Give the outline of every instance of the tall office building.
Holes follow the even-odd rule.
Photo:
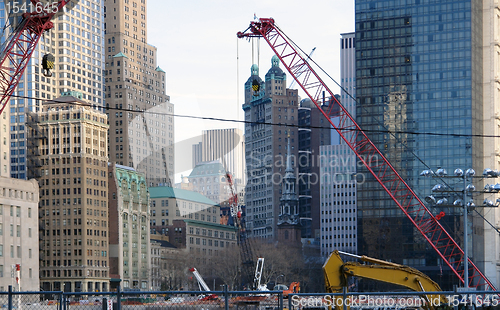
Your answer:
[[[499,73],[497,44],[498,40],[498,5],[492,1],[476,2],[467,0],[430,2],[418,0],[406,2],[361,0],[356,2],[356,75],[357,121],[413,190],[421,196],[431,194],[431,188],[437,181],[420,177],[418,173],[427,168],[422,162],[433,169],[440,167],[452,172],[456,168],[473,168],[480,173],[487,162],[497,169],[499,165],[495,149],[497,142],[481,135],[491,132],[498,133],[498,121],[492,112],[499,108],[493,104],[498,98],[499,84],[494,82]],[[443,264],[434,250],[430,249],[425,240],[363,166],[357,172],[366,175],[366,181],[358,186],[358,248],[360,253],[413,266],[429,275],[445,289],[451,289],[459,281]],[[474,217],[474,242],[470,242],[470,256],[482,270],[488,264],[488,276],[498,287],[498,243],[494,245],[495,251],[485,257],[483,227],[488,226],[471,211],[470,215]],[[463,246],[463,210],[455,208],[431,208],[432,213],[443,211],[447,214],[439,221],[459,244]],[[479,195],[475,205],[480,205],[483,200]],[[429,132],[443,134],[439,136],[425,134]],[[486,209],[485,213],[497,213]]]
[[[321,236],[320,240],[321,255],[326,257],[335,249],[353,253],[357,252],[357,214],[356,184],[358,180],[355,177],[357,160],[356,156],[336,131],[331,130],[331,145],[320,146],[319,164],[321,168],[321,187],[319,196],[321,201]],[[339,100],[352,117],[356,117],[355,104],[355,52],[355,34],[351,33],[341,34],[340,47],[341,84],[342,90]],[[332,118],[333,123],[338,124],[338,118]],[[364,180],[359,177],[359,181]]]
[[[79,292],[107,291],[109,287],[108,242],[108,217],[107,172],[108,168],[107,145],[108,124],[106,114],[95,109],[88,103],[72,96],[64,96],[44,103],[41,111],[28,113],[28,159],[34,173],[28,177],[37,179],[40,186],[39,217],[40,249],[40,286],[45,291],[61,290]]]
[[[26,179],[29,167],[26,163],[27,150],[26,139],[27,135],[26,120],[26,113],[39,111],[42,105],[42,101],[54,99],[64,93],[72,91],[78,92],[81,99],[96,107],[101,108],[104,104],[103,92],[104,46],[104,29],[103,0],[83,1],[72,0],[66,5],[62,14],[58,14],[54,20],[54,27],[42,36],[37,46],[22,78],[7,108],[10,112],[10,130],[11,176],[15,178]],[[19,17],[24,11],[19,8],[25,7],[28,11],[36,6],[29,6],[30,0],[14,1],[0,1],[0,11],[5,10],[3,15],[13,27],[18,23]],[[41,58],[48,53],[55,55],[55,67],[50,78],[41,73]]]
[[[36,180],[20,180],[0,175],[0,236],[1,240],[0,245],[0,291],[6,291],[11,284],[15,291],[38,291],[40,288],[39,273],[39,259],[38,246],[39,248],[38,219],[39,187]],[[15,278],[11,277],[11,274],[16,274],[17,264],[20,268],[20,281],[16,283]]]
[[[110,127],[109,142],[109,152],[110,160],[119,164],[132,167],[146,176],[148,187],[164,185],[171,186],[174,176],[174,107],[169,98],[165,93],[165,73],[157,64],[157,52],[156,47],[147,43],[147,7],[146,0],[126,0],[122,1],[109,1],[105,2],[106,56],[105,80],[106,84],[106,104]]]
[[[291,139],[291,145],[292,167],[295,167],[298,153],[298,130],[297,132],[299,99],[297,90],[286,89],[286,76],[279,66],[279,60],[277,56],[272,56],[272,66],[266,74],[263,82],[259,76],[259,67],[254,64],[251,69],[251,75],[245,84],[245,101],[243,108],[245,115],[245,152],[247,180],[245,199],[246,209],[246,228],[256,237],[277,239],[277,226],[282,188],[282,180],[285,173],[286,163],[286,153],[288,139]],[[279,125],[270,125],[264,123],[271,123]]]
[[[0,116],[0,172],[0,176],[10,177],[10,149],[9,118],[9,109],[5,109]]]
[[[228,129],[219,129],[203,130],[202,135],[202,142],[193,145],[193,168],[201,162],[219,161],[223,166],[225,170],[233,175],[235,185],[237,189],[245,186],[244,159],[244,149],[245,151],[244,139],[242,131],[236,128],[230,128]]]
[[[320,232],[320,161],[319,163],[320,146],[329,144],[331,132],[329,123],[324,117],[321,112],[309,98],[300,101],[298,112],[299,123],[298,133],[299,137],[298,164],[298,181],[299,211],[300,221],[302,232],[301,234],[302,238],[314,239],[319,240]]]
[[[500,55],[498,46],[500,41],[500,25],[492,21],[500,21],[500,6],[496,3],[492,1],[485,1],[482,20],[483,24],[483,36],[482,41],[483,54],[482,58],[483,66],[483,103],[483,125],[485,137],[483,145],[484,149],[483,156],[483,162],[484,168],[499,169],[500,151],[500,147],[498,137],[500,133],[499,121],[500,117],[500,86],[499,82],[500,76]],[[493,226],[484,223],[483,239],[484,239],[484,272],[495,285],[497,288],[500,287],[500,236]],[[490,208],[482,210],[477,210],[491,223],[496,223],[500,215],[498,208]],[[495,201],[495,197],[489,196],[488,199]],[[491,180],[490,183],[497,183],[497,180]],[[482,266],[483,263],[477,262]],[[481,221],[481,225],[485,222]]]
[[[149,223],[150,219],[149,194],[144,175],[138,173],[132,168],[111,163],[108,168],[109,200],[109,260],[111,283],[111,288],[116,289],[117,285],[121,285],[124,290],[150,290],[152,285],[151,276],[151,251]]]

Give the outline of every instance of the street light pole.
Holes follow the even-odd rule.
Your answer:
[[[447,176],[446,169],[438,168],[435,173],[433,170],[425,170],[420,173],[420,176],[442,178],[463,178],[464,185],[463,192],[462,201],[459,199],[453,202],[452,207],[463,207],[464,217],[464,238],[463,247],[464,259],[463,263],[464,269],[463,278],[465,291],[470,288],[469,274],[468,270],[469,266],[468,257],[468,213],[469,207],[475,208],[476,206],[471,198],[467,203],[467,194],[470,193],[476,192],[475,187],[472,183],[475,176],[475,171],[471,167],[464,172],[462,169],[455,169],[454,174],[456,176]],[[425,201],[430,204],[443,207],[448,203],[448,199],[444,198],[437,200],[433,195],[425,197]],[[446,184],[437,184],[432,188],[432,192],[439,192],[442,194],[448,192],[453,192],[457,193],[460,191],[454,191],[450,186]],[[483,170],[482,177],[476,177],[479,178],[496,178],[500,177],[500,171],[487,168]],[[500,193],[500,184],[494,185],[485,184],[484,191],[476,191],[480,193],[489,193],[491,194]],[[483,203],[484,204],[478,207],[500,207],[500,198],[496,199],[496,203],[488,199],[484,199]],[[470,178],[471,184],[466,184]]]
[[[467,217],[468,209],[468,204],[466,199],[467,176],[465,173],[463,178],[464,180],[463,200],[464,212],[464,288],[467,290],[469,287],[468,266],[468,215]]]

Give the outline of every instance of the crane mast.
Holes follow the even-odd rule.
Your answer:
[[[38,0],[31,0],[31,7],[35,8],[35,12],[29,12],[23,13],[21,22],[17,26],[10,36],[3,50],[0,54],[0,114],[2,113],[19,83],[38,42],[42,34],[47,30],[51,29],[54,25],[51,20],[57,13],[62,12],[63,7],[72,0],[61,0],[48,4]]]
[[[234,186],[233,178],[231,173],[227,172],[226,177],[230,191],[230,196],[228,200],[229,204],[231,217],[233,218],[233,225],[238,229],[237,234],[237,241],[240,248],[240,252],[242,263],[242,276],[246,279],[248,283],[252,283],[252,289],[257,289],[255,281],[251,282],[254,277],[255,263],[253,257],[253,253],[252,248],[246,234],[245,224],[242,218],[242,211],[241,207],[238,202],[238,196]]]
[[[464,277],[463,260],[468,259],[470,287],[474,287],[479,290],[495,290],[494,286],[469,258],[464,257],[464,252],[461,248],[414,192],[356,122],[354,119],[335,97],[332,92],[313,69],[308,61],[299,53],[298,49],[291,41],[276,25],[273,18],[261,18],[257,21],[252,21],[250,25],[245,31],[236,33],[239,38],[262,37],[269,45],[288,71],[326,119],[369,171],[426,240],[459,279],[464,284]],[[326,108],[322,108],[324,93],[328,94],[331,101]],[[337,122],[333,122],[331,118],[336,118]]]

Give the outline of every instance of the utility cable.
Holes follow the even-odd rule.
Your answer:
[[[474,209],[475,212],[486,222],[500,235],[500,230],[498,229],[491,223],[482,215],[476,210]]]
[[[324,126],[306,125],[300,125],[281,123],[266,122],[244,121],[246,120],[229,119],[214,117],[199,116],[157,112],[145,110],[141,111],[123,108],[118,108],[109,106],[111,107],[101,107],[106,110],[120,111],[134,113],[141,113],[162,115],[175,117],[196,119],[216,121],[249,124],[259,124],[273,126],[278,126],[294,128],[319,129],[326,129],[335,130],[329,126],[323,127]],[[396,131],[371,129],[367,129],[362,132],[383,133],[396,133],[414,135],[446,136],[457,137],[475,137],[496,138],[500,138],[500,135],[491,135],[469,134],[438,133],[430,132],[397,131]],[[56,99],[44,99],[26,96],[12,95],[11,97],[57,103]],[[352,131],[352,128],[345,129],[340,127],[339,131],[346,130]],[[69,103],[76,105],[82,105],[77,103]],[[99,107],[96,105],[92,104],[93,107]]]
[[[382,122],[371,113],[362,105],[361,105],[357,99],[344,88],[330,75],[319,65],[310,57],[309,60],[318,68],[344,92],[350,98],[356,103],[356,107],[363,109],[379,126],[386,130],[377,132],[385,132],[389,134],[407,151],[415,158],[425,167],[433,172],[433,169],[425,162],[405,143],[395,136],[396,133],[403,133],[415,135],[420,134],[415,132],[393,131],[389,131]],[[275,26],[283,36],[287,38],[292,45],[302,53],[301,57],[303,59],[302,55],[306,55],[306,53],[290,38],[275,24]],[[469,135],[460,135],[460,137],[489,137],[489,135],[478,135],[473,134]],[[444,178],[442,178],[436,175],[445,185],[449,187]],[[360,130],[367,133],[376,131],[370,130]],[[440,224],[449,228],[444,222]],[[459,137],[452,134],[450,137]],[[438,206],[431,206],[434,207],[440,207]],[[421,196],[420,194],[417,196]]]

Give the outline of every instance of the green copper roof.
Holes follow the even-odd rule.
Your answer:
[[[165,198],[175,198],[190,201],[217,206],[217,203],[213,201],[201,194],[196,192],[168,187],[165,186],[161,187],[150,187],[149,190],[150,195],[150,199]]]
[[[158,65],[157,68],[154,70],[157,71],[165,73],[165,71],[163,71]]]
[[[197,164],[190,174],[189,178],[195,177],[206,176],[218,176],[225,175],[226,172],[223,166],[220,162],[216,161],[211,161],[213,162],[204,162]]]
[[[112,57],[114,57],[114,58],[118,57],[122,57],[129,58],[121,52],[120,52]]]

